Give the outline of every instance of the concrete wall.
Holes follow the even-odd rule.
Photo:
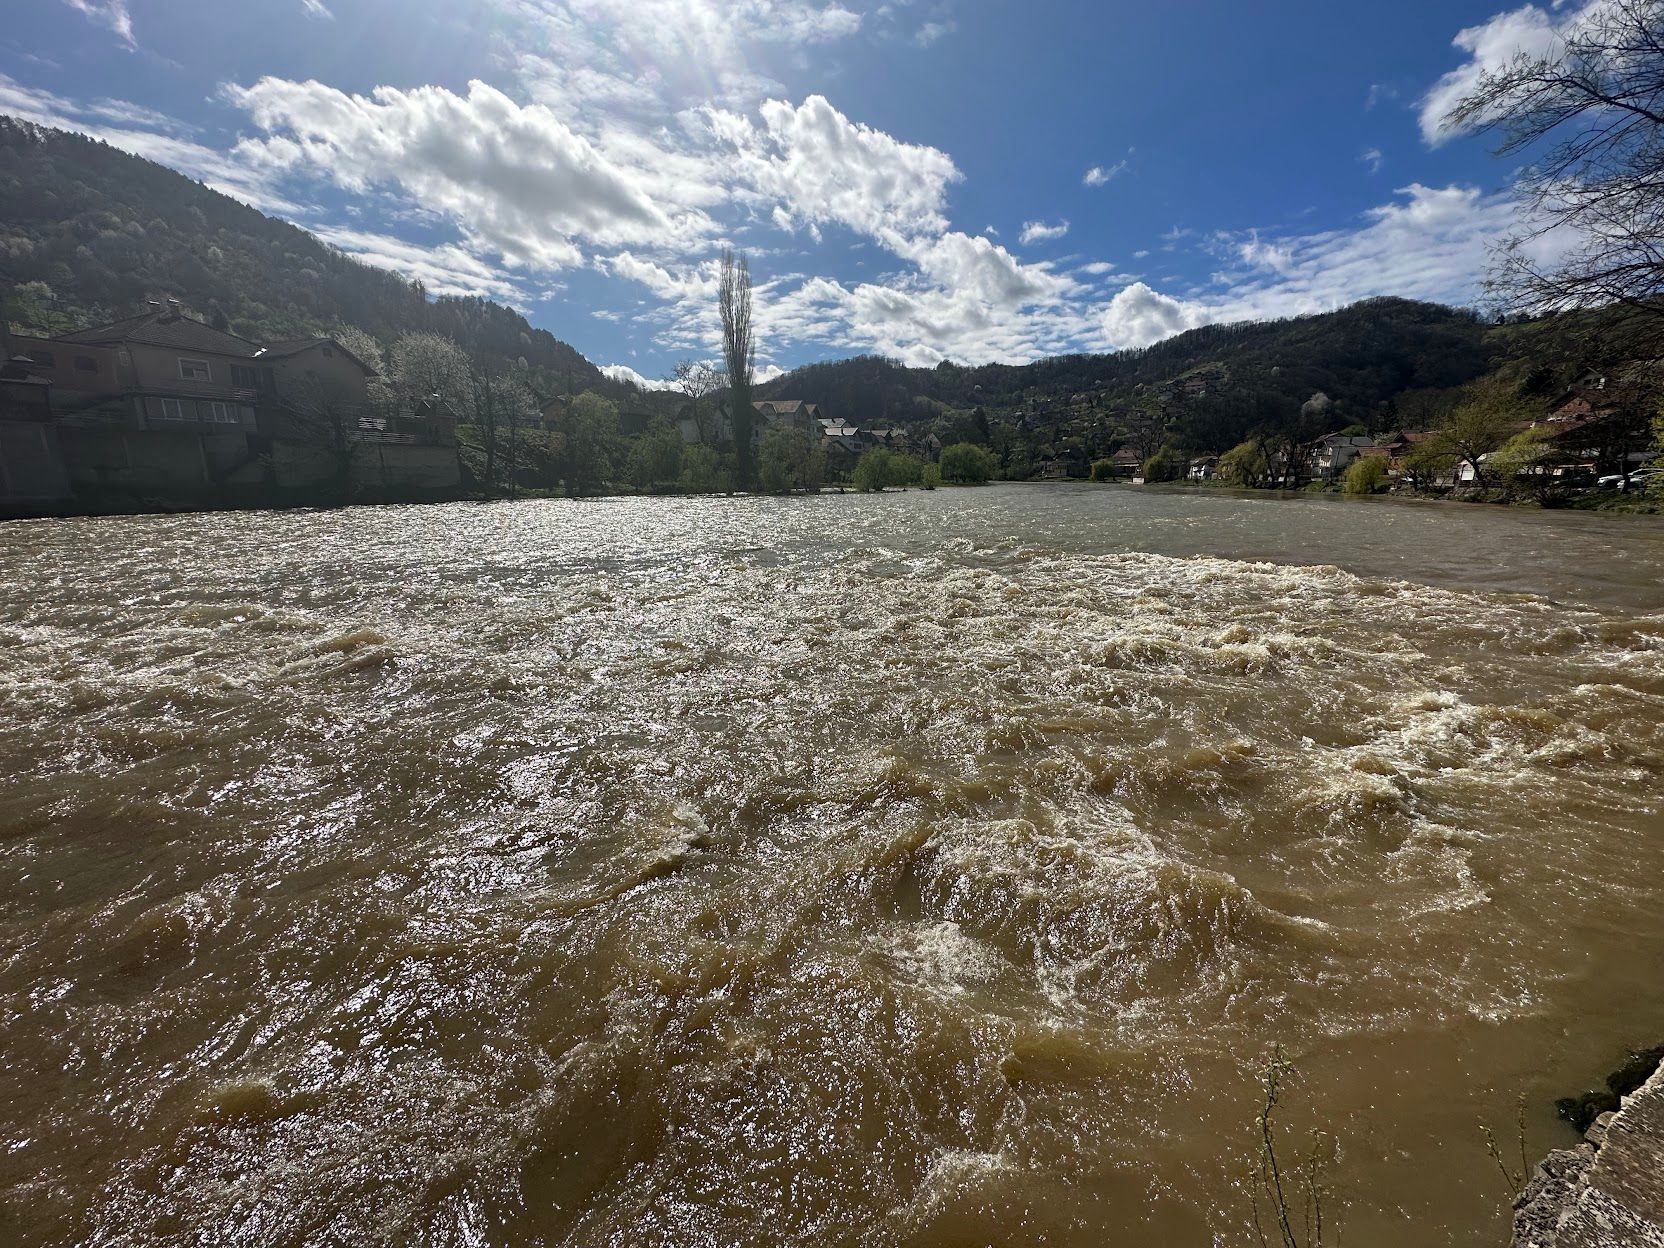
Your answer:
[[[39,422],[0,421],[0,508],[13,511],[24,505],[66,499],[70,496],[70,486],[55,428]]]

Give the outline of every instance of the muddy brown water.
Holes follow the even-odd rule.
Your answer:
[[[1274,1040],[1297,1060],[1286,1131],[1333,1131],[1349,1245],[1500,1243],[1507,1199],[1478,1129],[1489,1122],[1511,1150],[1515,1094],[1525,1093],[1532,1153],[1567,1139],[1549,1103],[1595,1080],[1629,1044],[1664,1041],[1664,525],[1648,519],[1053,486],[803,500],[609,500],[30,522],[0,527],[0,1234],[23,1245],[1241,1244],[1247,1208],[1235,1181],[1252,1141],[1255,1063]]]

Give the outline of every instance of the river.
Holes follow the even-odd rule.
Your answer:
[[[1503,1243],[1508,1194],[1479,1133],[1489,1123],[1511,1153],[1515,1095],[1525,1094],[1531,1155],[1568,1138],[1550,1103],[1595,1081],[1630,1045],[1664,1042],[1664,530],[1647,518],[1043,485],[806,499],[544,501],[10,523],[0,533],[0,1227],[24,1245],[1197,1245],[1242,1243],[1260,1058],[1279,1041],[1298,1065],[1283,1112],[1291,1148],[1315,1124],[1340,1142],[1335,1174],[1351,1246]]]

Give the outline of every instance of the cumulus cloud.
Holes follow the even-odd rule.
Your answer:
[[[1067,220],[1061,220],[1054,225],[1038,220],[1024,222],[1019,238],[1020,244],[1025,245],[1056,240],[1066,235],[1071,227]]]
[[[1547,56],[1563,45],[1565,33],[1609,0],[1589,0],[1581,4],[1554,4],[1554,13],[1533,4],[1500,13],[1481,24],[1462,29],[1452,42],[1467,58],[1460,66],[1444,74],[1420,100],[1419,123],[1424,142],[1435,147],[1456,136],[1457,131],[1446,124],[1445,119],[1458,102],[1473,91],[1485,74],[1501,69],[1518,55]]]
[[[600,366],[599,371],[612,380],[627,383],[643,390],[675,390],[675,382],[660,378],[656,379],[647,377],[628,365],[617,363],[609,365]]]
[[[268,137],[240,142],[236,152],[253,167],[286,170],[309,167],[355,193],[386,185],[398,186],[425,209],[452,219],[470,242],[496,251],[511,263],[552,270],[581,262],[580,239],[604,245],[685,242],[709,231],[710,221],[697,206],[677,202],[648,171],[616,163],[542,105],[519,105],[499,90],[475,80],[464,97],[435,86],[404,90],[381,86],[366,97],[316,83],[267,77],[248,87],[227,86],[226,98],[245,110]]]
[[[1207,318],[1204,310],[1158,292],[1140,280],[1122,288],[1109,302],[1102,314],[1104,334],[1108,342],[1118,347],[1143,347],[1202,324]]]
[[[822,96],[811,95],[798,107],[777,99],[762,103],[759,123],[729,111],[711,110],[705,120],[714,139],[738,159],[739,179],[747,191],[778,203],[786,221],[815,226],[837,224],[876,238],[909,238],[945,230],[947,189],[963,177],[949,156],[935,148],[903,142],[884,132],[850,120]]]

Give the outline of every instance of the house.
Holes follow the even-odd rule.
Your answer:
[[[1122,447],[1111,455],[1110,460],[1113,476],[1130,478],[1139,474],[1144,460],[1137,449],[1130,447]]]
[[[756,400],[752,406],[763,419],[764,426],[773,425],[796,430],[812,437],[816,435],[821,417],[820,410],[816,404],[794,399],[784,400]]]
[[[368,392],[373,370],[333,338],[317,337],[262,344],[194,320],[171,302],[138,315],[53,337],[15,336],[13,345],[28,361],[28,374],[48,384],[57,458],[75,496],[110,501],[141,499],[169,502],[250,500],[265,491],[304,491],[340,481],[345,460],[362,492],[450,492],[461,484],[453,424],[435,412],[371,413]],[[379,444],[373,455],[351,449],[362,442]]]
[[[1307,459],[1312,475],[1319,479],[1332,482],[1341,476],[1364,448],[1375,445],[1373,437],[1332,433],[1313,441],[1307,449]]]
[[[1187,480],[1200,481],[1215,480],[1218,476],[1218,468],[1220,457],[1216,455],[1210,455],[1191,459],[1186,474]]]
[[[31,358],[17,352],[0,317],[0,514],[26,514],[38,508],[48,509],[71,493],[55,428],[51,422],[51,381],[34,373]]]

